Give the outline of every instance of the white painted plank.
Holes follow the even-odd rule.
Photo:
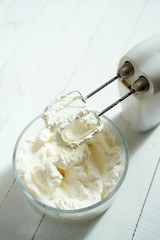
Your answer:
[[[153,35],[160,34],[159,29],[159,14],[160,4],[159,0],[152,0],[154,1],[148,0],[150,1],[146,1],[145,7],[142,10],[141,14],[140,14],[138,22],[133,30],[133,32],[131,36],[128,40],[128,44],[127,44],[125,49],[124,50],[126,51],[136,44],[143,40],[152,36]]]
[[[22,0],[9,0],[11,1],[2,2],[0,6],[0,51],[1,55],[0,62],[0,69],[2,68],[8,59],[10,55],[21,41],[22,41],[30,27],[44,8],[47,1],[45,0],[33,0],[35,1],[29,0],[28,1]]]
[[[138,221],[138,226],[136,230],[135,235],[133,239],[138,240],[148,240],[152,239],[155,240],[159,240],[160,236],[160,226],[159,228],[160,222],[160,165],[158,165],[158,168],[156,172],[155,176],[153,180],[153,183],[149,192],[149,194],[145,205],[139,222]]]
[[[8,13],[8,9],[11,8],[11,7],[14,3],[13,4],[14,0],[3,0],[1,1],[0,2],[0,19],[4,17],[6,14],[7,11]]]
[[[34,24],[31,26],[30,30],[24,40],[17,48],[12,58],[19,74],[20,79],[24,83],[30,81],[30,79],[43,64],[46,58],[57,44],[59,40],[60,35],[64,32],[64,30],[68,25],[70,21],[72,21],[73,16],[81,3],[81,0],[71,0],[67,1],[63,0],[59,1],[55,0],[56,1],[49,1],[41,14]]]
[[[72,21],[69,26],[64,32],[61,36],[57,44],[51,53],[48,57],[44,65],[30,81],[30,84],[28,84],[29,80],[23,83],[25,87],[25,92],[27,88],[27,93],[23,95],[25,95],[24,100],[18,103],[17,109],[14,109],[15,115],[14,113],[15,118],[19,112],[23,109],[27,109],[26,118],[30,111],[36,114],[40,112],[47,102],[43,102],[45,98],[49,99],[53,96],[58,95],[65,87],[67,83],[68,79],[71,75],[79,61],[79,60],[86,50],[90,41],[90,37],[94,34],[101,19],[102,10],[105,12],[104,4],[97,9],[96,0],[94,3],[92,0],[92,9],[90,1],[87,6],[85,0],[80,9],[76,13]],[[84,20],[86,17],[86,21],[81,21],[80,16],[83,15]],[[84,9],[88,9],[89,13],[84,14]],[[111,2],[110,1],[105,3],[107,7]],[[77,27],[76,33],[72,30],[76,29],[76,25]],[[74,32],[75,33],[71,36],[70,32]],[[73,50],[72,41],[75,45]],[[18,73],[22,71],[20,68]],[[95,18],[94,15],[98,12]],[[87,18],[89,19],[87,23]]]
[[[2,84],[0,90],[0,107],[2,110],[0,113],[0,121],[2,126],[6,122],[13,110],[18,101],[23,95],[25,91],[26,85],[28,85],[31,80],[30,77],[31,73],[36,72],[36,67],[40,65],[44,60],[45,55],[49,53],[50,45],[53,45],[61,31],[63,31],[68,22],[72,15],[79,0],[75,1],[71,0],[66,2],[55,1],[51,1],[44,7],[43,11],[34,24],[30,28],[27,35],[20,45],[19,44],[15,51],[12,55],[5,66],[0,72],[0,76]],[[21,22],[22,20],[20,17],[24,16],[23,23],[25,29],[25,21],[27,26],[28,22],[25,18],[26,8],[21,9],[21,15],[17,17],[17,22]],[[2,45],[2,53],[6,54],[6,47],[13,45],[7,43],[13,39],[11,38]],[[19,34],[22,38],[22,31],[15,33],[15,37],[16,41],[19,41]],[[34,9],[36,6],[29,4],[30,8]],[[22,14],[24,10],[25,14]],[[62,9],[62,4],[64,5]],[[2,25],[5,26],[5,24]]]
[[[7,199],[4,204],[4,207],[0,209],[0,238],[3,240],[11,240],[9,239],[18,240],[27,240],[31,239],[38,225],[39,221],[39,219],[43,216],[39,213],[35,212],[35,210],[31,210],[31,206],[28,203],[28,201],[23,194],[19,189],[16,183],[15,183],[9,194]]]
[[[48,240],[52,239],[57,240],[59,239],[64,240],[72,239],[77,240],[82,239],[85,231],[86,230],[87,222],[73,223],[75,222],[70,223],[58,221],[51,219],[50,219],[47,217],[45,217],[38,230],[35,236],[34,240]]]
[[[55,95],[57,89],[61,92],[65,89],[68,82],[73,73],[76,69],[83,56],[88,49],[90,44],[93,39],[105,12],[111,5],[113,5],[111,1],[103,1],[97,8],[97,1],[93,1],[87,0],[89,1],[82,1],[82,2],[78,9],[73,16],[72,21],[64,30],[57,40],[56,45],[53,45],[49,55],[46,59],[46,61],[33,78],[34,84],[28,87],[28,92],[32,91],[39,83],[45,87],[51,90],[45,95],[48,95],[48,99]],[[58,83],[61,82],[61,87],[60,89],[56,88]],[[47,86],[49,85],[53,86],[54,83],[56,90],[55,90]],[[42,94],[37,93],[41,96]],[[40,89],[44,89],[43,87]]]

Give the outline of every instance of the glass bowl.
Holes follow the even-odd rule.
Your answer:
[[[87,220],[97,216],[105,211],[110,207],[114,200],[125,178],[127,172],[129,159],[128,158],[128,148],[125,140],[122,134],[116,125],[109,119],[105,116],[101,116],[101,120],[103,121],[105,127],[111,136],[113,136],[115,142],[120,148],[120,152],[124,166],[122,172],[121,176],[117,184],[113,190],[106,197],[100,201],[90,206],[83,208],[72,210],[67,210],[59,209],[48,206],[32,197],[28,191],[25,188],[22,183],[17,170],[16,165],[16,161],[20,151],[22,144],[26,138],[33,134],[36,134],[41,128],[45,126],[43,120],[40,115],[31,121],[24,129],[21,133],[15,145],[13,155],[13,168],[16,180],[20,188],[27,198],[32,206],[36,209],[49,216],[60,220],[71,221],[76,221]]]

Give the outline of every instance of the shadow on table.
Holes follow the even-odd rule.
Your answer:
[[[15,180],[11,164],[3,171],[1,175],[1,179],[3,184],[3,188],[7,189],[7,190],[3,195],[3,201],[1,202],[0,213],[0,231],[1,235],[0,239],[9,239],[16,240],[27,239],[31,239],[31,237],[35,232],[39,222],[41,218],[41,214],[39,214],[32,210],[32,209],[29,205],[24,195],[20,190]]]
[[[104,214],[102,214],[93,219],[88,221],[74,222],[64,222],[53,219],[52,219],[49,217],[45,216],[42,223],[41,224],[40,228],[38,230],[37,235],[38,237],[42,236],[45,227],[45,233],[47,230],[47,236],[46,240],[52,239],[53,235],[55,240],[62,239],[69,240],[67,239],[76,240],[85,239],[86,235],[87,235],[90,233],[97,223],[102,216]]]
[[[14,178],[14,174],[12,169],[12,165],[10,165],[4,169],[3,170],[1,173],[0,178],[0,190],[1,194],[0,199],[0,206],[1,208],[5,201],[5,200],[7,197],[15,181]]]

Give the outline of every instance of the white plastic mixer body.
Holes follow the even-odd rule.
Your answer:
[[[119,64],[119,69],[126,62],[130,62],[134,69],[134,74],[127,78],[122,78],[124,77],[119,78],[119,86],[120,96],[122,96],[129,92],[133,84],[140,76],[144,76],[148,80],[149,84],[149,90],[141,94],[133,94],[128,98],[122,102],[122,113],[125,119],[133,126],[135,130],[139,132],[143,132],[151,129],[157,125],[160,121],[160,35],[158,35],[143,41],[134,47],[123,56]]]

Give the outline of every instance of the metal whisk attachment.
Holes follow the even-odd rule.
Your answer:
[[[128,97],[134,93],[139,94],[141,94],[149,90],[149,85],[148,81],[144,76],[140,76],[133,84],[131,87],[130,91],[112,104],[99,113],[97,115],[96,111],[92,110],[88,112],[87,110],[81,111],[80,109],[80,113],[77,113],[76,116],[70,115],[68,117],[68,121],[58,128],[57,133],[58,138],[62,144],[63,144],[67,147],[74,149],[76,148],[83,143],[88,140],[96,134],[101,130],[103,126],[102,122],[99,117],[115,106]],[[91,113],[93,117],[94,116],[97,121],[97,126],[91,131],[87,132],[83,138],[76,140],[70,139],[65,137],[64,131],[69,128],[72,124],[88,114]],[[71,93],[72,94],[76,92],[78,93],[78,97],[75,97],[75,100],[78,98],[82,100],[84,103],[92,96],[110,84],[114,81],[119,78],[125,79],[133,75],[134,73],[134,69],[131,63],[129,62],[125,62],[122,66],[122,67],[118,69],[118,71],[117,75],[98,88],[93,91],[85,97],[84,97],[77,91],[72,91],[65,95],[68,97]],[[53,106],[46,108],[46,111],[50,110],[50,108],[54,109],[54,104],[51,105]],[[60,102],[60,99],[65,99],[64,95],[60,97],[58,101]],[[69,104],[64,105],[68,107]],[[44,117],[45,115],[45,110],[44,112]],[[45,116],[44,119],[46,120]]]

